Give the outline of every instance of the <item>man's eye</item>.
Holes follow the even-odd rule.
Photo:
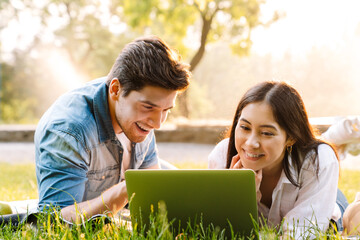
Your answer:
[[[145,109],[149,109],[149,110],[153,108],[152,106],[143,105],[143,106]]]

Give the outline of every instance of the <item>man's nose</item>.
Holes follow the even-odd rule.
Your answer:
[[[156,112],[158,113],[153,113],[149,120],[149,123],[153,128],[158,129],[160,128],[163,121],[163,113],[161,112]]]

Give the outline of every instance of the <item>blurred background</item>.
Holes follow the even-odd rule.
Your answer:
[[[184,61],[190,65],[193,75],[189,89],[180,96],[176,107],[171,113],[167,122],[171,133],[165,129],[157,133],[159,156],[180,168],[206,168],[208,155],[222,135],[216,132],[231,122],[237,104],[245,91],[258,82],[268,80],[282,80],[292,84],[302,96],[313,124],[331,124],[337,119],[352,115],[360,115],[360,0],[354,0],[0,0],[0,160],[1,176],[10,183],[0,185],[0,200],[13,200],[37,198],[34,165],[35,159],[33,137],[36,124],[45,111],[60,95],[93,79],[107,75],[117,56],[125,45],[139,36],[157,35],[167,42],[180,53]],[[341,176],[348,176],[340,187],[351,202],[354,197],[359,185],[358,172],[343,171]],[[341,169],[360,170],[360,155],[354,156],[347,154]],[[6,164],[27,164],[32,165],[24,165],[32,177],[25,188],[14,180],[18,174],[22,180],[26,176],[17,165],[10,167]],[[31,194],[15,195],[10,185],[20,189],[31,190]],[[182,123],[195,125],[192,132],[180,128],[171,130],[172,126],[179,127]],[[215,134],[215,141],[207,135],[200,136],[198,132]],[[177,139],[161,139],[159,134]],[[181,140],[180,133],[185,134]],[[196,130],[197,124],[202,127]]]
[[[115,59],[125,44],[139,36],[150,35],[158,35],[179,51],[184,61],[190,64],[193,75],[191,86],[178,100],[177,108],[170,114],[170,122],[179,119],[207,119],[230,120],[241,96],[249,87],[258,82],[273,79],[287,81],[297,88],[303,98],[310,117],[320,117],[358,115],[360,111],[360,67],[360,1],[354,0],[179,0],[0,0],[0,124],[35,124],[57,97],[67,91],[95,78],[107,75]]]

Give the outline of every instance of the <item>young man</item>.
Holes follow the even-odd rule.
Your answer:
[[[90,82],[81,88],[72,91],[60,97],[48,110],[40,120],[35,133],[36,161],[36,170],[39,193],[39,205],[40,209],[50,206],[60,207],[64,219],[74,221],[77,213],[84,214],[88,217],[101,213],[115,213],[127,203],[126,185],[124,179],[124,170],[129,169],[140,169],[159,168],[159,162],[153,129],[158,129],[165,120],[170,109],[174,107],[175,100],[178,92],[188,88],[190,73],[187,65],[181,62],[179,56],[160,39],[156,37],[138,39],[128,44],[121,52],[107,77],[101,78]]]

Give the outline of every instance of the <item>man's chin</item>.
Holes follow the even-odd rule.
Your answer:
[[[131,136],[127,138],[132,142],[136,143],[140,143],[146,140],[146,139],[148,135],[143,135],[145,136]]]

